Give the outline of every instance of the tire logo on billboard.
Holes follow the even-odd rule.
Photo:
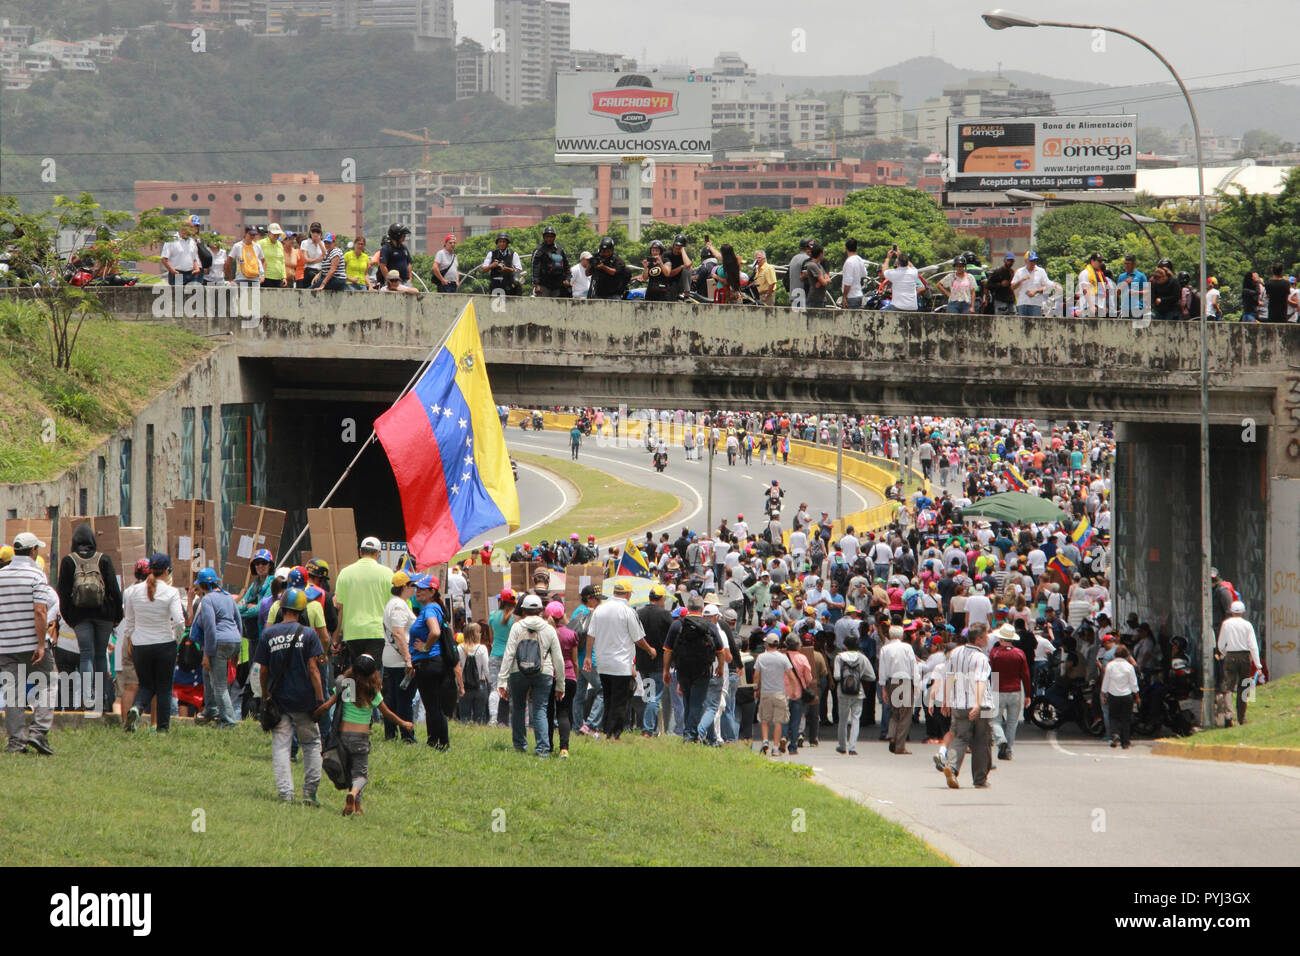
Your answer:
[[[591,91],[590,114],[613,119],[620,130],[630,133],[641,133],[649,130],[655,119],[678,115],[678,94],[673,91],[654,89],[649,78],[642,75],[633,74],[621,77],[614,89]]]

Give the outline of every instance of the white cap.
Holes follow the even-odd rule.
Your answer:
[[[1236,615],[1244,614],[1246,609],[1244,603],[1238,600],[1239,601],[1233,601],[1230,606],[1230,613]]]
[[[381,550],[381,545],[379,540],[373,536],[368,536],[361,541],[360,546],[360,550],[368,550],[377,552]]]
[[[29,550],[35,548],[45,548],[46,544],[42,541],[34,534],[30,532],[22,532],[15,537],[13,544],[14,550]]]
[[[708,604],[703,608],[702,616],[707,617],[716,617],[720,616],[720,612],[718,606],[715,604]]]
[[[285,582],[287,581],[292,568],[285,566],[277,569],[274,575],[275,579]]]

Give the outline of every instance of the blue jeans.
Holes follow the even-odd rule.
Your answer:
[[[857,309],[861,308],[863,299],[861,295],[856,296],[848,296],[844,299],[843,308],[852,309]]]
[[[169,283],[174,286],[181,286],[191,284],[203,284],[203,277],[202,273],[184,272],[177,272],[169,275]]]
[[[517,672],[509,675],[508,682],[511,710],[512,743],[517,751],[527,752],[527,737],[524,720],[526,701],[531,693],[531,702],[528,706],[529,719],[533,727],[536,753],[541,756],[549,752],[549,739],[547,714],[548,704],[553,688],[553,676],[544,674],[524,675]]]
[[[702,677],[690,682],[683,681],[679,673],[677,678],[685,712],[680,728],[681,734],[686,741],[691,742],[698,740],[700,722],[704,712],[706,700],[710,684],[710,678]]]
[[[972,305],[968,302],[949,302],[944,310],[948,313],[957,314],[970,314]]]
[[[658,734],[658,721],[664,687],[662,671],[652,667],[651,672],[640,676],[646,691],[643,721],[643,731],[652,734]]]
[[[577,682],[578,693],[575,699],[575,705],[580,703],[583,708],[590,706],[590,710],[585,719],[581,718],[581,712],[575,714],[575,718],[579,719],[580,726],[587,725],[597,729],[603,724],[604,702],[603,692],[598,673],[594,670],[588,671],[580,670]]]
[[[879,721],[880,729],[879,740],[885,740],[888,735],[888,726],[892,712],[886,682],[879,682],[877,686],[877,698],[880,703],[880,712]]]
[[[728,675],[727,701],[722,723],[722,734],[724,742],[735,742],[739,737],[740,724],[737,712],[737,697],[739,678],[739,673],[733,670]]]
[[[1154,314],[1155,319],[1166,321],[1180,320],[1184,318],[1180,311],[1171,311],[1156,311]]]
[[[437,285],[437,291],[440,293],[453,293],[457,291],[458,283],[442,283]]]
[[[107,657],[107,647],[113,631],[113,624],[107,620],[95,618],[84,619],[74,626],[80,653],[78,668],[82,688],[81,699],[86,709],[96,712],[103,712],[110,705]]]
[[[1033,305],[1017,305],[1017,315],[1022,316],[1037,317],[1043,314],[1041,306]]]
[[[204,702],[204,713],[219,719],[220,723],[225,726],[232,726],[238,723],[229,692],[227,662],[240,654],[241,646],[240,642],[217,642],[213,653],[210,657],[210,668],[202,671],[205,691]]]
[[[783,735],[788,741],[787,753],[794,754],[798,752],[798,736],[802,726],[804,711],[804,704],[799,698],[788,699],[789,715],[789,720],[783,729]]]
[[[1257,316],[1252,313],[1244,313],[1240,321],[1243,322],[1251,322],[1253,323],[1258,322]]]
[[[994,305],[994,315],[1010,315],[1015,314],[1015,307],[1013,303],[1004,302],[995,300]]]
[[[708,681],[704,708],[697,729],[698,738],[710,744],[717,744],[719,735],[715,732],[714,725],[723,702],[724,684],[720,678],[711,677]]]
[[[668,694],[673,716],[673,723],[672,732],[682,737],[685,720],[685,709],[676,672],[672,670],[670,674],[670,680],[666,687],[666,693]]]
[[[993,719],[994,744],[1000,745],[1006,743],[1009,752],[1014,749],[1017,727],[1023,715],[1024,705],[1024,695],[1019,691],[1014,692],[1000,692],[997,696],[997,710]]]

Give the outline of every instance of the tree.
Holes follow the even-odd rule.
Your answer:
[[[87,191],[75,199],[55,195],[52,209],[38,214],[23,214],[14,195],[0,196],[0,232],[6,243],[9,259],[9,284],[28,291],[46,317],[50,334],[50,357],[53,368],[69,371],[79,332],[87,316],[109,314],[94,290],[74,285],[63,276],[65,264],[59,242],[71,236],[74,251],[68,256],[97,263],[151,258],[143,250],[167,240],[181,223],[180,217],[164,216],[158,208],[143,211],[133,224],[129,213],[104,210]]]
[[[1274,261],[1281,261],[1290,274],[1300,262],[1300,168],[1292,170],[1278,195],[1248,194],[1240,186],[1221,194],[1220,211],[1213,218],[1213,224],[1238,236],[1256,253],[1257,265],[1262,270]]]

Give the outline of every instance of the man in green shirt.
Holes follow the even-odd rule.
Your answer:
[[[369,654],[376,660],[381,659],[384,643],[383,613],[391,594],[392,571],[377,561],[381,543],[372,535],[360,542],[360,559],[342,570],[336,583],[334,601],[340,612],[339,620],[342,643],[334,646],[335,653],[346,647],[345,657],[350,662],[363,654]]]
[[[265,273],[262,283],[262,287],[282,288],[287,286],[283,243],[284,235],[282,227],[273,221],[268,228],[266,237],[258,240],[257,245],[261,248],[265,262]]]

